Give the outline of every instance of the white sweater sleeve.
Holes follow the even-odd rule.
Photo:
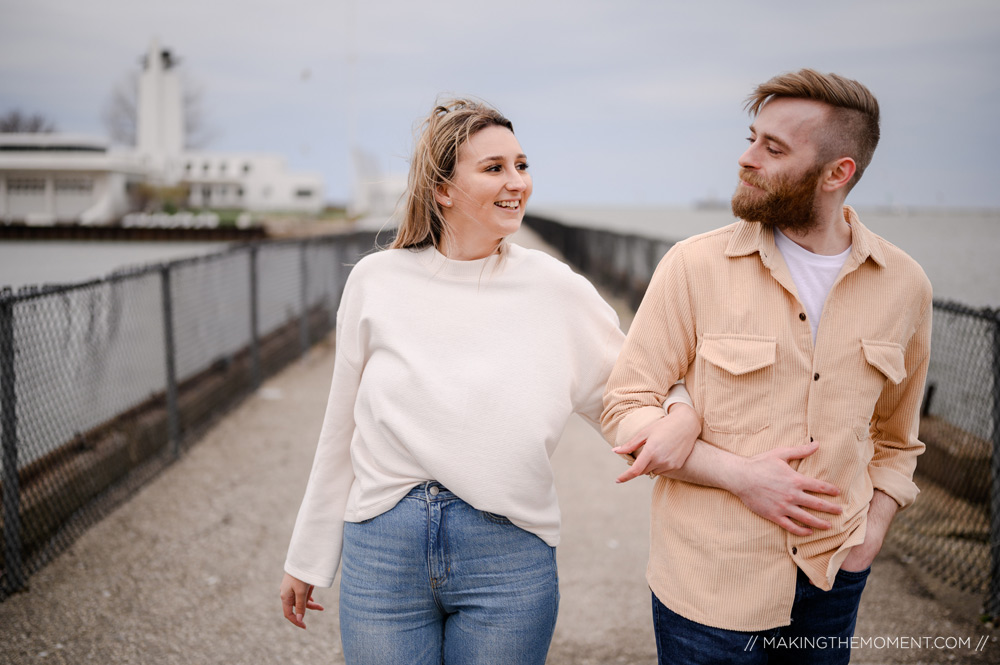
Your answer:
[[[337,316],[335,365],[330,393],[312,469],[294,528],[284,568],[285,572],[309,584],[324,587],[332,586],[341,558],[345,509],[354,477],[350,449],[355,427],[353,412],[361,379],[362,359],[360,354],[358,312],[352,310],[347,287]]]

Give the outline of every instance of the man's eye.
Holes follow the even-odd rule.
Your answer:
[[[767,147],[767,151],[768,153],[774,155],[778,155],[782,152],[771,147]]]

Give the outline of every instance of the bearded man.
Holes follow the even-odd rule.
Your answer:
[[[930,353],[932,290],[921,268],[905,253],[865,228],[845,199],[870,162],[879,137],[879,103],[864,85],[840,76],[806,69],[776,77],[758,86],[746,103],[753,120],[732,204],[737,223],[677,243],[660,262],[634,321],[605,393],[604,432],[617,452],[635,458],[621,482],[649,473],[655,476],[648,575],[660,663],[848,663],[861,591],[895,513],[913,502],[918,491],[911,478],[923,446],[917,438],[918,416]],[[689,420],[666,418],[661,405],[669,388],[683,378],[694,403],[678,407]],[[695,422],[702,434],[693,449],[678,443],[677,422]]]

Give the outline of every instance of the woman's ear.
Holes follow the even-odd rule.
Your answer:
[[[436,187],[435,194],[435,198],[441,207],[449,208],[453,205],[450,189],[446,184],[441,184]]]

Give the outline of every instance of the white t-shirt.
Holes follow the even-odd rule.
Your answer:
[[[851,251],[850,246],[840,254],[829,256],[812,253],[799,245],[775,228],[774,233],[775,242],[787,265],[797,289],[800,302],[804,307],[811,328],[813,341],[815,343],[819,323],[826,299]]]

